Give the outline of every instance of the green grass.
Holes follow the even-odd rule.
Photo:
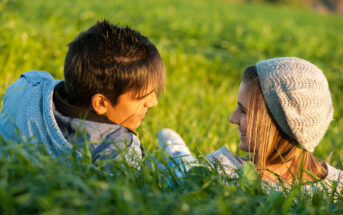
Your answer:
[[[100,19],[107,19],[114,23],[131,26],[150,38],[159,49],[166,67],[168,81],[165,94],[160,98],[158,107],[151,109],[138,131],[141,140],[147,151],[154,152],[157,146],[156,134],[162,127],[169,127],[179,132],[196,155],[203,156],[225,145],[238,155],[247,156],[237,149],[239,138],[236,126],[229,124],[228,120],[236,105],[236,98],[241,75],[245,67],[255,64],[257,61],[280,56],[295,56],[309,60],[321,68],[329,80],[335,110],[334,119],[320,145],[316,148],[315,155],[320,159],[324,159],[333,150],[332,164],[342,169],[343,143],[340,136],[343,131],[343,104],[341,97],[343,90],[342,58],[343,54],[343,17],[333,15],[320,15],[311,11],[264,4],[234,4],[218,0],[208,1],[204,0],[192,1],[171,0],[167,1],[150,0],[142,1],[64,1],[12,1],[0,0],[0,103],[8,85],[17,79],[21,73],[34,69],[48,71],[58,79],[63,79],[63,63],[68,43],[81,31],[86,29]],[[2,157],[0,161],[0,213],[33,213],[44,212],[48,214],[109,212],[146,214],[185,213],[201,214],[220,213],[237,213],[278,214],[282,209],[284,213],[321,213],[325,214],[342,212],[342,201],[336,203],[320,196],[312,199],[306,198],[295,191],[284,196],[277,192],[267,195],[257,187],[251,191],[238,188],[232,184],[226,185],[218,174],[213,173],[208,176],[201,176],[202,183],[186,183],[172,190],[166,185],[163,172],[145,167],[142,171],[124,170],[119,176],[110,177],[89,167],[87,161],[71,166],[65,166],[45,156],[40,166],[34,166],[14,148],[8,152],[10,158]],[[296,198],[299,204],[294,204]]]

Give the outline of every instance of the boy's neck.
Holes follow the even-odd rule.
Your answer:
[[[53,97],[53,101],[55,106],[57,110],[58,111],[64,115],[75,118],[97,122],[111,124],[115,124],[115,123],[109,120],[108,120],[106,116],[99,115],[94,112],[93,109],[84,107],[78,107],[73,105],[68,102],[65,92],[64,81],[61,82],[55,86]]]

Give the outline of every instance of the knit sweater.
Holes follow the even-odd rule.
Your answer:
[[[240,159],[235,156],[224,146],[216,151],[208,155],[207,158],[210,163],[214,164],[214,168],[218,168],[218,164],[220,165],[220,169],[217,171],[224,173],[230,177],[237,178],[239,177],[236,170],[242,168],[242,163]],[[313,185],[303,185],[304,190],[312,191],[313,186],[317,187],[321,189],[326,189],[330,192],[334,189],[333,185],[337,186],[337,193],[341,192],[343,185],[343,171],[335,168],[327,163],[326,162],[327,170],[327,176],[319,182],[313,183]],[[277,182],[263,181],[262,185],[263,185],[264,189],[268,191],[275,190],[283,191],[283,186]]]

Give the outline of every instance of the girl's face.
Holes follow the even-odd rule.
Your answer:
[[[230,122],[234,124],[238,125],[239,132],[241,141],[239,145],[240,149],[247,152],[251,152],[253,150],[253,146],[249,146],[246,135],[247,133],[247,114],[249,86],[245,83],[243,81],[240,85],[238,93],[238,100],[236,109],[234,111],[230,117]]]

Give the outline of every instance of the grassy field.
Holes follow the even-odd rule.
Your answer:
[[[340,136],[343,132],[343,101],[341,96],[343,91],[343,31],[343,16],[320,15],[310,11],[265,4],[234,4],[219,0],[207,1],[174,0],[164,1],[153,0],[139,1],[130,0],[116,1],[42,1],[14,1],[0,0],[0,105],[6,88],[24,72],[35,69],[48,71],[58,79],[63,79],[63,63],[68,43],[81,31],[85,30],[99,20],[106,18],[113,23],[131,26],[150,38],[159,49],[166,67],[168,81],[165,94],[160,98],[158,107],[151,109],[138,131],[142,142],[148,152],[155,153],[157,145],[156,134],[162,127],[170,127],[181,134],[195,155],[203,156],[225,145],[238,155],[247,156],[237,149],[239,138],[236,126],[229,124],[228,118],[236,106],[236,98],[241,75],[244,68],[264,59],[282,56],[295,56],[309,60],[321,68],[329,80],[335,111],[334,118],[326,135],[314,153],[320,159],[324,159],[333,151],[331,164],[342,169],[343,142]],[[123,169],[117,177],[110,177],[89,167],[89,160],[69,166],[64,166],[44,156],[40,165],[32,165],[23,151],[9,147],[8,158],[0,157],[0,214],[27,213],[31,214],[91,213],[156,214],[174,213],[179,214],[247,213],[266,214],[292,213],[325,214],[343,212],[342,201],[334,202],[318,195],[313,198],[307,198],[296,190],[285,196],[278,192],[267,195],[256,186],[237,188],[234,183],[244,183],[243,179],[227,186],[218,174],[200,177],[201,183],[189,182],[172,189],[166,185],[164,173],[154,169],[145,168],[141,171]]]

